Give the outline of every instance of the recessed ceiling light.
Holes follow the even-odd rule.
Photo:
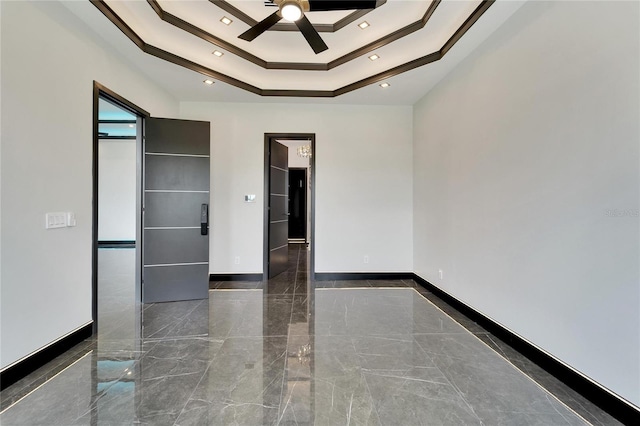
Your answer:
[[[213,55],[217,57],[221,57],[225,54],[224,53],[217,50],[216,50],[212,52]]]
[[[380,58],[377,54],[374,54],[368,57],[371,61],[374,61]]]
[[[387,88],[391,85],[387,82],[384,82],[380,84],[380,87],[385,88]]]
[[[227,17],[225,16],[219,20],[224,24],[226,25],[230,25],[233,21]]]
[[[370,26],[370,24],[366,21],[364,21],[361,23],[357,25],[362,29],[364,29]]]
[[[133,128],[136,126],[133,124],[129,124],[128,128],[129,126],[129,128]]]
[[[210,79],[207,79],[203,81],[204,84],[209,85],[213,85],[214,83],[214,81]]]

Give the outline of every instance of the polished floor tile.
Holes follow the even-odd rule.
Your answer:
[[[345,424],[368,425],[611,425],[618,423],[490,334],[411,280],[313,281],[306,274],[309,252],[301,245],[291,245],[289,256],[290,270],[266,282],[212,282],[209,299],[144,305],[133,303],[133,250],[100,250],[100,280],[99,333],[1,393],[1,425],[338,425]],[[549,386],[544,388],[531,378]]]

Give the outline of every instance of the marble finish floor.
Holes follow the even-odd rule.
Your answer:
[[[307,276],[308,252],[302,245],[291,245],[289,254],[290,270],[267,282],[215,282],[207,300],[135,305],[133,288],[134,250],[100,250],[100,278],[99,333],[2,392],[0,425],[314,425],[605,425],[617,422],[428,292],[411,281],[310,281]]]

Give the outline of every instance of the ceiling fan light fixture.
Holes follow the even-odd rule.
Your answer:
[[[301,5],[295,0],[290,0],[292,1],[287,1],[283,2],[280,8],[280,11],[283,18],[284,19],[290,22],[294,22],[301,18],[303,13]]]

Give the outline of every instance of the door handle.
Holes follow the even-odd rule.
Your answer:
[[[208,209],[208,204],[202,204],[201,207],[200,217],[201,231],[201,235],[207,235],[208,233],[209,218]]]

